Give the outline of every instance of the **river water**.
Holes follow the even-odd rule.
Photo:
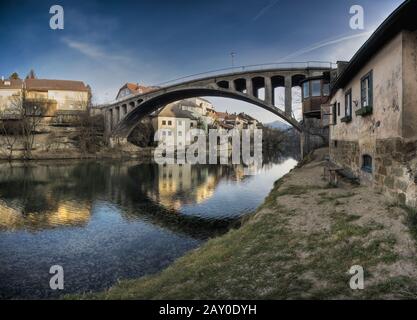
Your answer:
[[[275,181],[290,171],[298,162],[292,158],[279,158],[264,164],[256,175],[245,176],[243,166],[201,165],[167,165],[145,164],[132,161],[116,162],[100,161],[46,162],[12,165],[0,164],[0,299],[27,298],[57,298],[64,294],[102,290],[112,285],[119,279],[134,278],[160,271],[186,252],[199,246],[209,238],[225,232],[242,216],[254,211],[269,193]],[[50,290],[50,268],[54,265],[62,266],[64,271],[64,290]]]

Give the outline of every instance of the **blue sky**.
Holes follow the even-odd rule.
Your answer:
[[[97,102],[104,102],[114,99],[119,87],[126,82],[132,82],[151,85],[186,75],[232,66],[231,51],[235,52],[234,65],[245,65],[284,61],[307,61],[312,60],[325,61],[348,60],[379,24],[403,1],[399,0],[311,0],[307,1],[273,0],[240,1],[236,0],[213,0],[207,1],[189,0],[115,1],[105,0],[35,1],[16,0],[12,1],[0,1],[0,75],[8,76],[16,70],[23,78],[32,67],[39,78],[68,79],[81,80],[90,85]],[[267,123],[279,118],[248,104],[227,99],[211,98],[218,110],[245,111]],[[56,3],[64,7],[65,30],[50,30],[49,25],[49,8]],[[349,28],[350,7],[356,4],[363,6],[365,14],[365,30],[353,30]]]

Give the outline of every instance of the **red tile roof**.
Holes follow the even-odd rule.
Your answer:
[[[18,89],[22,88],[23,83],[27,90],[42,91],[54,90],[75,91],[83,91],[87,92],[89,89],[82,81],[62,80],[36,79],[29,79],[23,80],[19,79],[13,80],[7,79],[0,82],[0,89]],[[10,85],[6,84],[10,81]]]
[[[15,79],[9,80],[11,79],[5,79],[4,81],[0,81],[0,89],[21,89],[22,87],[22,81],[21,79],[13,80]],[[7,83],[9,84],[6,84]]]
[[[29,90],[37,90],[42,91],[53,90],[76,91],[82,91],[86,92],[90,90],[82,81],[64,80],[37,79],[26,79],[25,82],[26,88]]]

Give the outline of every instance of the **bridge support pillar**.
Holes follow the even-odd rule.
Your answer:
[[[320,148],[329,146],[329,127],[323,127],[320,119],[316,118],[308,118],[304,117],[303,122],[302,128],[303,130],[300,134],[300,138],[301,156],[303,157],[314,150]]]
[[[285,79],[285,111],[286,115],[291,116],[292,114],[292,80],[291,76],[286,76]]]
[[[247,93],[245,94],[252,96],[254,95],[253,88],[252,80],[251,78],[247,78],[246,81],[246,89]]]
[[[110,134],[112,129],[112,111],[110,110],[106,110],[104,116],[105,125],[104,127],[106,136]]]
[[[265,84],[265,102],[270,105],[273,105],[273,93],[272,82],[270,77],[266,77],[264,78]]]
[[[114,108],[113,117],[113,129],[118,124],[120,117],[120,108],[121,107],[117,106]]]

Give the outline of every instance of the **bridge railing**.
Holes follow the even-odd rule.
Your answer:
[[[274,69],[286,69],[290,70],[295,69],[331,69],[336,67],[336,64],[331,62],[313,61],[306,62],[285,62],[271,63],[248,65],[244,66],[232,67],[217,69],[206,72],[198,73],[181,77],[167,81],[156,84],[153,86],[162,87],[166,87],[177,84],[183,82],[191,81],[205,78],[207,77],[220,76],[237,73],[254,71]]]

